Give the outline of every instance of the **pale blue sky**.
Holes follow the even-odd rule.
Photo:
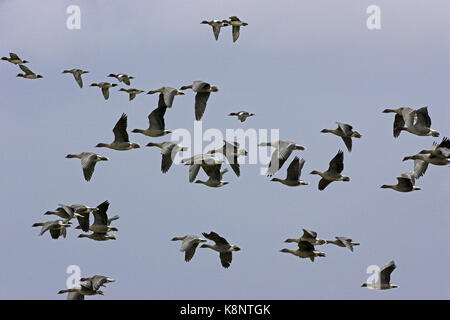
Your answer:
[[[56,293],[65,287],[67,265],[80,265],[83,275],[105,274],[118,280],[105,289],[105,299],[435,299],[449,299],[449,168],[430,166],[425,176],[416,182],[423,190],[407,194],[380,189],[379,185],[395,183],[395,177],[412,168],[412,162],[401,162],[402,158],[429,147],[435,139],[402,133],[399,139],[392,138],[393,115],[380,113],[385,107],[428,106],[434,129],[449,137],[449,2],[443,1],[345,1],[149,1],[14,1],[0,1],[0,55],[14,52],[31,62],[28,67],[45,78],[33,81],[15,77],[19,67],[0,61],[1,110],[3,114],[0,193],[3,231],[0,235],[2,250],[0,299],[64,299]],[[126,95],[113,89],[107,102],[97,88],[88,88],[88,83],[104,81],[110,72],[124,72],[136,77],[131,86],[148,91],[166,84],[177,88],[199,78],[217,85],[221,90],[211,96],[203,120],[203,128],[247,128],[280,129],[281,138],[291,140],[307,147],[307,151],[294,153],[306,160],[302,178],[311,185],[293,189],[269,182],[269,178],[259,175],[260,165],[242,165],[240,179],[231,172],[224,176],[230,184],[217,190],[188,182],[188,168],[176,165],[164,176],[160,171],[160,151],[146,148],[124,152],[93,148],[99,142],[112,142],[112,127],[123,112],[128,114],[129,129],[146,127],[148,113],[156,106],[157,97],[140,94],[130,104]],[[67,239],[52,240],[30,225],[47,218],[41,214],[56,207],[58,203],[82,203],[93,206],[110,200],[109,214],[119,214],[117,241],[99,242],[77,238],[79,232],[69,228]],[[353,251],[330,245],[316,248],[328,254],[314,263],[279,252],[286,238],[298,236],[303,228],[314,230],[325,240],[342,234],[362,244]],[[174,236],[215,231],[243,249],[234,254],[230,269],[221,268],[217,254],[208,249],[199,249],[191,262],[185,264],[178,242],[169,241]],[[345,151],[344,174],[351,177],[350,183],[332,183],[323,193],[317,190],[318,177],[307,174],[314,169],[324,170],[339,148]],[[391,280],[400,288],[387,291],[367,290],[359,286],[367,280],[366,268],[373,264],[383,265],[393,259],[397,265]],[[174,107],[166,112],[166,127],[192,129],[194,121],[194,94],[175,98]],[[248,23],[237,42],[232,44],[231,29],[223,29],[218,42],[214,40],[210,27],[199,24],[204,19],[224,19],[235,14]],[[64,159],[66,154],[93,150],[111,159],[98,165],[90,183],[83,180],[79,161]],[[334,127],[336,120],[352,124],[364,137],[354,142],[353,153],[348,153],[340,139],[319,130]],[[370,32],[366,27],[366,7],[372,4],[380,5],[382,30]],[[81,30],[66,29],[66,7],[72,3],[81,7]],[[79,68],[91,71],[84,78],[85,87],[80,90],[70,75],[61,75],[62,69]],[[258,114],[243,124],[226,114],[243,109]],[[151,141],[166,141],[129,133],[132,140],[143,145]],[[276,177],[285,176],[286,165]]]

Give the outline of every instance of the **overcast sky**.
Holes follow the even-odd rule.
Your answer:
[[[423,190],[404,194],[379,188],[383,184],[394,184],[398,175],[413,168],[412,162],[401,162],[404,156],[414,154],[449,135],[449,1],[443,1],[352,1],[170,1],[38,1],[0,0],[0,56],[13,52],[30,61],[27,67],[45,77],[36,81],[15,77],[20,68],[0,60],[0,91],[3,118],[0,193],[2,212],[0,295],[1,299],[66,299],[56,293],[66,287],[68,265],[79,265],[83,276],[102,274],[118,280],[106,287],[104,297],[94,296],[89,299],[450,299],[449,202],[449,168],[430,166],[425,176],[416,182]],[[218,86],[220,91],[211,95],[203,119],[202,128],[280,129],[280,137],[306,146],[306,151],[296,151],[276,176],[284,179],[289,161],[296,155],[307,160],[301,177],[310,185],[291,189],[259,174],[262,165],[242,165],[239,179],[231,170],[223,178],[231,183],[219,189],[188,183],[188,167],[175,164],[166,175],[160,172],[160,150],[148,147],[124,152],[94,148],[97,143],[113,141],[112,128],[123,112],[128,113],[128,130],[147,127],[147,115],[157,106],[157,95],[139,95],[130,103],[126,94],[117,91],[123,84],[111,90],[108,102],[103,99],[99,88],[90,88],[88,84],[112,79],[105,75],[123,72],[134,76],[132,87],[148,91],[166,85],[178,88],[200,79]],[[31,224],[49,219],[42,213],[56,208],[59,203],[96,206],[105,200],[110,200],[109,214],[119,214],[117,241],[100,242],[77,238],[80,231],[70,228],[66,239],[51,240],[49,233],[39,238],[39,230]],[[198,249],[192,261],[186,264],[178,242],[170,242],[171,237],[215,231],[243,250],[234,254],[230,269],[222,269],[217,253],[209,249]],[[441,138],[419,137],[403,132],[397,140],[392,137],[393,114],[382,114],[384,108],[428,106],[433,128],[441,132]],[[353,251],[331,245],[315,247],[328,255],[313,262],[278,252],[283,248],[296,248],[283,240],[300,236],[302,228],[314,230],[323,240],[345,235],[362,244]],[[185,96],[176,97],[173,108],[166,112],[166,128],[194,130],[194,94],[187,91]],[[359,287],[368,279],[367,266],[385,264],[393,259],[397,266],[391,278],[397,289],[378,291]],[[325,170],[339,149],[344,150],[344,172],[351,182],[335,182],[320,193],[317,188],[319,177],[308,174],[313,170]],[[201,20],[225,19],[234,14],[249,24],[233,44],[230,28],[224,28],[216,42],[209,26],[200,24]],[[111,159],[97,165],[91,182],[83,179],[79,160],[65,159],[66,154],[92,150]],[[364,136],[356,140],[349,154],[340,138],[319,131],[335,128],[335,121],[347,122]],[[68,30],[66,8],[73,3],[81,7],[81,30]],[[367,7],[376,3],[381,9],[381,30],[366,29]],[[62,70],[73,68],[88,70],[81,90],[70,75],[62,75]],[[143,146],[150,141],[168,141],[170,136],[154,139],[130,132],[130,140]],[[257,114],[242,124],[227,113],[244,109]]]

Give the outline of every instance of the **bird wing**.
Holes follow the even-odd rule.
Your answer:
[[[54,239],[58,239],[61,234],[61,230],[59,229],[51,229],[51,227],[49,231],[50,233],[52,238]]]
[[[210,95],[210,92],[197,92],[195,98],[195,117],[198,122],[202,117],[206,108],[206,105]]]
[[[300,174],[300,162],[298,157],[296,156],[292,161],[289,166],[287,170],[287,175],[286,180],[296,181],[299,180]]]
[[[428,112],[427,107],[423,107],[415,111],[415,115],[417,116],[416,124],[415,125],[422,127],[430,128],[431,126],[431,119],[429,116]]]
[[[166,107],[165,105],[163,106],[159,105],[156,109],[151,112],[148,117],[149,123],[149,127],[150,129],[159,130],[164,130],[165,128],[165,123],[164,116],[166,111]]]
[[[397,177],[398,182],[398,186],[401,187],[411,188],[413,187],[413,183],[412,178],[408,178],[407,176],[402,174],[402,177]]]
[[[319,182],[318,187],[319,190],[323,190],[332,182],[331,180],[327,180],[322,178]]]
[[[405,122],[404,117],[396,113],[393,126],[393,136],[396,138],[400,135],[401,131],[401,129],[403,129],[405,125]]]
[[[94,217],[94,225],[108,225],[108,222],[107,211],[109,207],[109,201],[107,200],[97,206],[98,210],[92,212]]]
[[[220,256],[221,263],[224,268],[228,268],[230,265],[232,261],[232,252],[220,252],[219,256]]]
[[[205,172],[209,177],[211,179],[217,181],[221,181],[221,174],[220,172],[221,164],[214,164],[212,165],[202,164],[202,167]]]
[[[33,72],[27,67],[21,64],[20,66],[19,64],[20,69],[28,75],[34,75],[34,72]]]
[[[229,245],[228,241],[224,238],[218,235],[217,233],[213,232],[207,233],[203,232],[202,235],[206,238],[213,241],[218,245]]]
[[[338,129],[340,129],[345,135],[350,136],[352,133],[352,126],[344,123],[339,122],[335,122],[338,124]]]
[[[107,281],[107,277],[99,275],[95,275],[92,279],[92,289],[95,291],[99,290],[101,286],[105,284]]]
[[[394,262],[395,261],[391,261],[383,267],[380,271],[379,277],[381,283],[388,284],[390,283],[390,277],[391,273],[395,270],[396,266]]]
[[[67,300],[84,300],[85,298],[85,296],[84,295],[77,292],[69,292],[67,296]]]
[[[301,238],[308,239],[316,239],[317,235],[317,233],[313,231],[305,229],[301,229],[303,230],[303,234]]]
[[[105,87],[100,88],[102,89],[102,93],[104,97],[104,98],[106,101],[109,97],[109,88]]]
[[[114,142],[129,142],[129,139],[127,131],[126,132],[127,126],[127,116],[124,112],[121,117],[116,124],[113,129],[113,132],[115,137]]]
[[[168,145],[163,147],[161,153],[162,153],[161,172],[166,173],[170,168],[173,163],[173,158],[175,157],[176,153],[177,152],[173,152],[175,147],[177,146],[176,144],[172,143]]]
[[[83,86],[83,84],[80,71],[75,71],[73,74],[74,77],[76,81],[80,88],[84,87]]]
[[[314,246],[309,242],[308,241],[304,241],[300,240],[298,243],[299,250],[302,251],[312,251],[314,250]]]
[[[177,91],[176,89],[167,87],[161,94],[160,92],[160,97],[161,95],[164,97],[162,97],[166,106],[166,107],[171,108],[174,100],[175,95]]]
[[[351,244],[351,239],[344,237],[334,237],[338,240],[343,243],[345,247],[346,247],[353,252],[353,246]]]
[[[423,176],[425,173],[428,167],[428,162],[418,159],[414,160],[414,168],[413,173],[414,171],[414,177],[417,179]]]
[[[281,143],[280,146],[273,152],[267,173],[268,176],[271,176],[277,172],[283,165],[292,152],[293,149],[292,149],[294,145],[292,144],[286,147],[282,147]]]
[[[349,152],[351,152],[352,148],[352,139],[349,137],[341,137],[345,144]]]
[[[220,32],[221,26],[217,24],[213,24],[211,25],[215,39],[218,40],[218,39]]]
[[[340,174],[343,171],[344,167],[343,161],[344,155],[342,151],[340,150],[339,150],[335,157],[330,161],[328,171],[331,172]]]
[[[93,153],[87,153],[81,158],[81,162],[82,168],[86,181],[90,180],[94,171],[96,163],[97,155]]]
[[[195,163],[191,165],[190,164],[189,171],[189,182],[193,182],[198,174],[199,170],[201,166],[200,164]]]
[[[232,32],[233,42],[234,42],[239,38],[240,32],[240,26],[234,26],[233,24],[232,28]]]
[[[13,53],[9,53],[11,59],[16,60],[20,60],[20,59],[17,54]]]

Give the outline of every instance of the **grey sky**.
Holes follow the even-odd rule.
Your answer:
[[[0,89],[3,114],[0,193],[2,211],[0,299],[62,299],[56,293],[65,287],[67,265],[80,265],[83,275],[105,274],[118,280],[105,289],[107,299],[418,299],[449,299],[449,168],[430,166],[425,176],[416,182],[423,190],[406,194],[380,189],[380,185],[395,183],[395,177],[412,168],[412,162],[401,162],[402,158],[429,147],[435,139],[402,133],[397,140],[392,137],[393,115],[380,113],[385,107],[428,106],[433,128],[449,137],[449,1],[433,1],[433,5],[419,1],[194,1],[131,1],[116,3],[109,1],[14,1],[0,1],[0,55],[17,52],[43,80],[28,80],[14,77],[20,70],[8,62],[0,61]],[[112,129],[122,112],[128,113],[128,130],[146,127],[148,113],[156,107],[157,97],[140,94],[130,104],[127,95],[112,88],[109,101],[104,100],[98,88],[88,88],[89,83],[104,81],[109,73],[125,72],[136,77],[131,86],[148,91],[166,84],[177,88],[199,78],[218,86],[220,91],[211,95],[203,120],[203,128],[279,128],[281,137],[308,147],[306,151],[293,153],[306,160],[302,178],[310,183],[309,187],[288,188],[259,175],[260,165],[242,165],[240,179],[230,171],[225,177],[231,184],[219,189],[188,183],[188,168],[176,165],[164,176],[160,171],[160,150],[145,148],[123,152],[93,148],[99,142],[112,142]],[[117,241],[99,242],[77,238],[78,232],[70,228],[67,239],[51,240],[48,234],[40,238],[32,223],[48,219],[42,214],[62,203],[83,203],[93,207],[109,199],[109,214],[119,214]],[[243,249],[234,254],[230,269],[222,269],[217,254],[208,249],[199,249],[191,262],[185,264],[178,242],[169,241],[174,236],[215,231]],[[325,240],[344,235],[362,244],[353,252],[333,245],[317,247],[328,255],[313,262],[278,252],[286,246],[284,239],[298,236],[303,228],[314,230]],[[176,97],[173,108],[166,112],[166,128],[194,128],[194,95],[189,91],[186,96]],[[307,174],[312,170],[325,170],[338,149],[344,150],[344,174],[351,177],[350,183],[332,183],[323,193],[317,190],[318,177]],[[397,265],[391,279],[399,288],[382,292],[359,287],[367,279],[366,268],[373,264],[383,265],[393,259]],[[239,40],[233,44],[229,27],[222,30],[219,41],[215,41],[210,27],[199,23],[205,19],[225,19],[234,14],[250,24],[242,29]],[[83,180],[79,161],[64,159],[66,154],[93,150],[111,159],[98,165],[90,183]],[[336,121],[351,123],[362,135],[349,154],[340,138],[319,132],[324,128],[333,128]],[[81,30],[66,29],[66,7],[72,3],[81,6]],[[381,6],[381,31],[368,31],[366,8],[373,3]],[[61,75],[62,69],[79,68],[91,71],[84,76],[84,89],[79,89],[71,75]],[[257,114],[242,124],[226,114],[243,109]],[[166,141],[169,137],[152,139],[130,132],[132,142]],[[284,177],[288,162],[277,176]]]

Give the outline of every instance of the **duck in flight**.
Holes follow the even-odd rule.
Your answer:
[[[132,101],[136,96],[136,95],[144,92],[145,91],[133,88],[128,89],[122,88],[119,91],[123,92],[127,92],[129,95],[129,101]]]
[[[232,16],[228,18],[230,19],[228,20],[224,20],[221,22],[228,24],[232,26],[232,34],[233,42],[236,42],[239,37],[240,33],[240,27],[242,26],[246,26],[249,24],[247,23],[242,21],[236,16]]]
[[[223,21],[216,20],[206,21],[205,20],[200,23],[202,24],[207,24],[211,26],[212,28],[215,39],[218,40],[221,28],[229,25],[227,22]]]
[[[33,72],[27,67],[21,64],[20,63],[19,68],[24,72],[23,74],[21,73],[17,74],[16,78],[17,77],[21,77],[27,79],[36,79],[43,78],[43,76],[38,74],[36,74]]]
[[[117,85],[117,84],[105,82],[102,82],[98,83],[93,83],[89,86],[92,87],[96,86],[101,88],[102,92],[103,95],[105,100],[108,100],[109,98],[109,88],[116,87]]]
[[[129,86],[130,86],[130,80],[135,78],[132,76],[131,76],[124,74],[114,74],[112,73],[108,75],[108,77],[112,77],[117,79],[120,82],[122,82]]]
[[[237,116],[238,120],[241,120],[239,121],[244,122],[247,118],[255,115],[256,114],[245,111],[238,111],[240,112],[235,112],[229,113],[229,116]]]
[[[7,61],[13,64],[18,65],[22,64],[29,63],[29,61],[21,59],[17,54],[13,53],[9,53],[10,57],[2,57],[1,60]]]
[[[81,89],[83,87],[82,74],[85,74],[90,72],[79,69],[71,69],[69,70],[65,70],[61,73],[64,73],[62,74],[69,73],[73,75],[75,80]]]
[[[113,129],[114,137],[114,141],[111,143],[100,143],[95,146],[98,147],[104,147],[109,148],[115,150],[123,151],[138,148],[140,148],[140,145],[136,143],[130,143],[127,131],[126,132],[127,126],[127,116],[124,112],[121,117],[116,124]]]

